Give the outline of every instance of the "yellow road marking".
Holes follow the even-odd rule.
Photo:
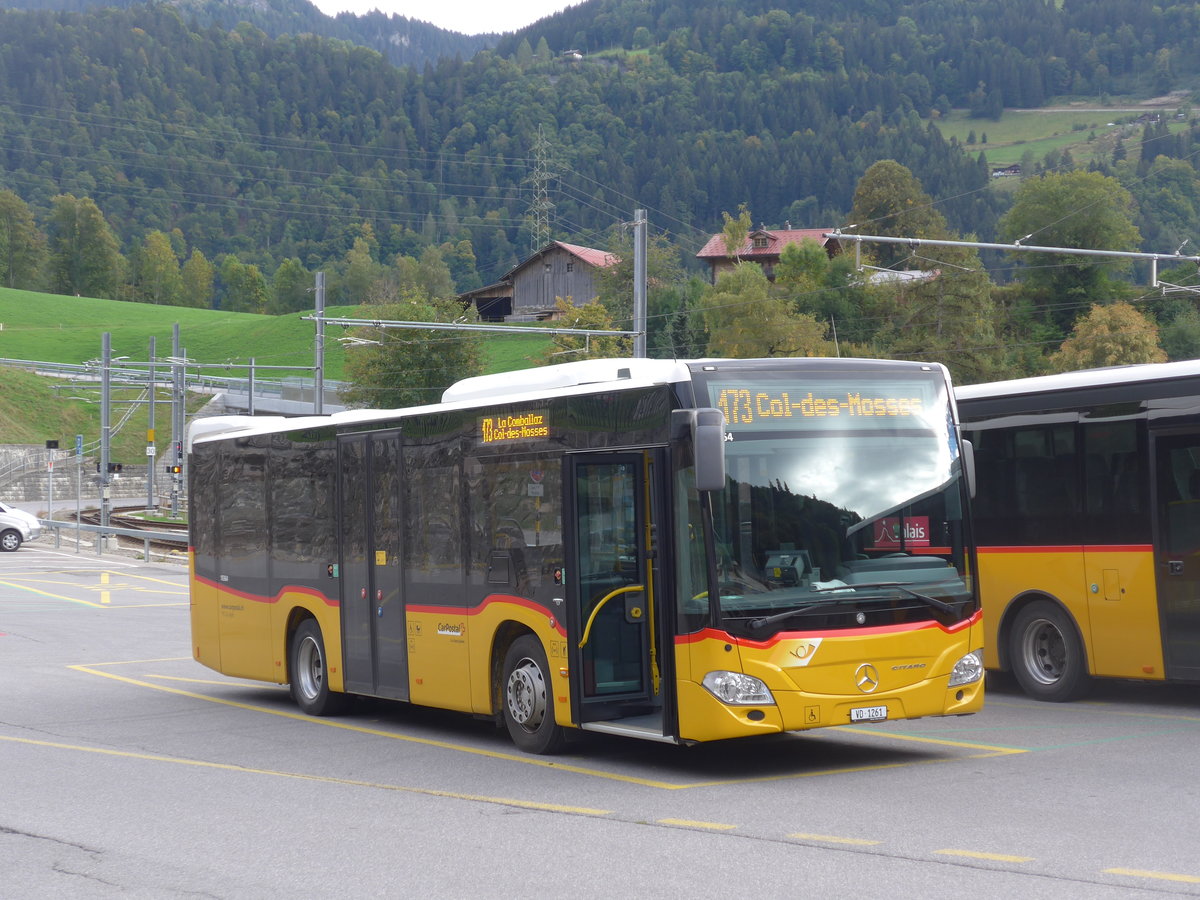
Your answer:
[[[143,676],[160,681],[169,681],[227,687],[240,684],[246,687],[252,687],[262,689],[274,686],[282,690],[286,687],[273,682],[238,681],[229,679],[204,679],[164,675],[153,673],[147,673]]]
[[[986,751],[990,755],[1002,755],[1019,754],[1029,752],[1027,749],[980,744],[971,742],[965,742],[873,730],[842,726],[837,728],[837,732],[850,733],[891,738],[897,740],[932,744],[960,748]]]
[[[1111,874],[1187,883],[1200,883],[1200,876],[1121,868],[1111,868],[1103,870],[1105,874]]]
[[[737,828],[738,825],[680,819],[671,818],[657,819],[658,824],[683,827],[699,828],[713,830],[732,830]]]
[[[160,691],[249,711],[284,717],[310,725],[328,727],[426,746],[452,750],[484,757],[670,791],[770,782],[877,771],[957,761],[957,758],[872,764],[795,773],[677,783],[622,774],[533,757],[483,749],[436,739],[423,738],[357,725],[343,721],[312,717],[298,711],[281,710],[202,694],[100,670],[98,666],[111,664],[71,665],[74,670]],[[841,731],[984,751],[971,758],[1027,752],[1022,750],[932,739],[867,730],[838,728]],[[248,682],[266,687],[272,682]],[[229,681],[230,686],[248,683]],[[148,674],[147,678],[169,679]],[[118,664],[127,665],[139,661],[128,661]]]
[[[162,658],[131,660],[117,661],[111,661],[99,663],[92,663],[88,665],[99,667],[105,667],[125,665],[138,665],[151,663],[191,661],[192,657],[171,657],[169,658]],[[253,682],[257,684],[260,682]]]
[[[1082,700],[1063,705],[1062,713],[1077,713],[1100,712],[1113,717],[1144,718],[1191,722],[1200,721],[1200,716],[1140,711],[1122,711],[1115,709],[1111,703],[1104,701],[1094,701]],[[1029,708],[1029,703],[992,699],[990,694],[986,702],[988,706],[1002,706],[1012,708]],[[1155,681],[1150,683],[1162,684],[1162,682]],[[1059,713],[1058,708],[1051,712]]]
[[[247,703],[209,696],[99,670],[88,666],[77,665],[68,667],[78,671],[186,697],[259,713],[264,713],[302,722],[426,746],[453,750],[479,756],[631,783],[670,790],[687,786],[630,776],[621,775],[553,761],[470,747],[449,742],[406,735],[329,719],[318,719],[299,712],[272,709]]]
[[[843,845],[864,846],[874,846],[880,844],[881,841],[815,834],[801,833],[794,833],[787,836],[790,838],[803,841],[813,841]]]
[[[100,593],[100,602],[83,599],[43,590],[12,580],[0,580],[0,586],[3,586],[49,598],[96,608],[139,609],[171,606],[175,607],[188,605],[188,601],[184,600],[156,603],[120,604],[114,607],[111,603],[111,590],[113,586],[109,579],[110,572],[102,571],[100,583],[94,586],[83,585],[77,586],[82,590]],[[166,592],[147,588],[118,585],[133,591],[161,594]],[[39,579],[39,584],[59,584],[70,587],[70,582],[56,582]],[[186,596],[186,591],[176,591],[181,596]],[[37,577],[31,574],[26,577]]]
[[[102,604],[40,590],[25,585],[17,584],[7,581],[0,581],[0,586],[5,586],[50,598],[97,608],[103,608]]]
[[[1034,857],[1029,857],[953,849],[934,850],[935,854],[965,857],[970,858],[1004,862],[1020,863],[1033,861]]]
[[[520,808],[595,816],[611,815],[611,811],[582,807],[536,802],[510,798],[476,795],[384,783],[267,769],[133,752],[14,737],[0,736],[1,741],[117,757],[269,776],[402,792],[444,798],[465,800]]]

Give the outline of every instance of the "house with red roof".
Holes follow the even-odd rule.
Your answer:
[[[556,298],[569,299],[577,307],[596,299],[598,292],[594,272],[620,262],[619,258],[605,251],[555,240],[521,262],[493,284],[459,295],[461,301],[475,304],[484,321],[530,321],[550,318],[554,314]]]
[[[824,237],[834,228],[816,229],[792,229],[789,224],[783,229],[769,230],[761,227],[749,233],[738,253],[736,259],[727,252],[723,233],[714,234],[696,255],[698,259],[708,263],[710,283],[715,284],[720,273],[731,269],[738,261],[755,262],[762,266],[769,281],[774,281],[774,267],[779,263],[784,248],[791,244],[799,244],[807,238],[817,242],[831,258],[842,252],[841,244],[834,238]]]

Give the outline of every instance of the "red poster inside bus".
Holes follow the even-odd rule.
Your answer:
[[[879,549],[895,549],[930,546],[929,516],[914,516],[902,519],[895,517],[883,517],[874,526],[874,546]]]

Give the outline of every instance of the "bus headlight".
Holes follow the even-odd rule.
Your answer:
[[[954,665],[949,681],[949,687],[965,685],[973,683],[981,679],[984,671],[982,649],[967,654]]]
[[[761,680],[755,677],[728,670],[718,670],[706,673],[702,682],[703,686],[718,699],[728,705],[774,705],[775,701],[767,685]]]

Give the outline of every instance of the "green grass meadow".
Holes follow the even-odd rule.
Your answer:
[[[990,167],[1002,167],[1020,163],[1025,153],[1031,153],[1038,162],[1051,150],[1069,150],[1077,164],[1084,164],[1095,158],[1109,159],[1117,141],[1124,140],[1129,158],[1137,159],[1143,126],[1134,123],[1141,114],[1157,112],[1170,118],[1176,110],[1164,108],[1140,109],[1117,107],[1087,109],[1006,110],[999,120],[969,117],[964,109],[933,120],[945,138],[955,137],[966,150],[974,155],[984,151]],[[1187,127],[1183,121],[1168,121],[1172,131]],[[975,134],[976,143],[967,144],[971,132]]]
[[[208,365],[229,365],[228,376],[244,376],[251,357],[257,367],[284,366],[295,369],[258,369],[258,378],[310,377],[315,358],[315,324],[298,313],[279,317],[53,295],[0,288],[0,358],[79,365],[102,357],[102,334],[109,332],[112,358],[125,357],[132,362],[149,361],[149,338],[155,337],[155,355],[160,361],[171,355],[173,326],[178,322],[181,347],[189,360]],[[19,368],[0,366],[0,444],[41,444],[48,439],[58,439],[62,448],[73,447],[76,433],[89,442],[99,438],[100,418],[97,389],[44,377]],[[541,357],[551,342],[550,336],[486,334],[485,344],[487,372],[504,372],[526,367]],[[114,459],[143,463],[148,418],[143,403],[112,441]],[[345,346],[338,340],[348,329],[327,324],[325,332],[325,378],[344,381]],[[160,447],[170,440],[168,407],[158,406],[155,436]],[[112,394],[114,424],[133,403],[118,387]],[[355,307],[332,307],[325,310],[328,317],[352,317]],[[191,409],[201,405],[209,398],[198,397],[188,401]],[[206,369],[211,374],[226,375],[221,369]]]

